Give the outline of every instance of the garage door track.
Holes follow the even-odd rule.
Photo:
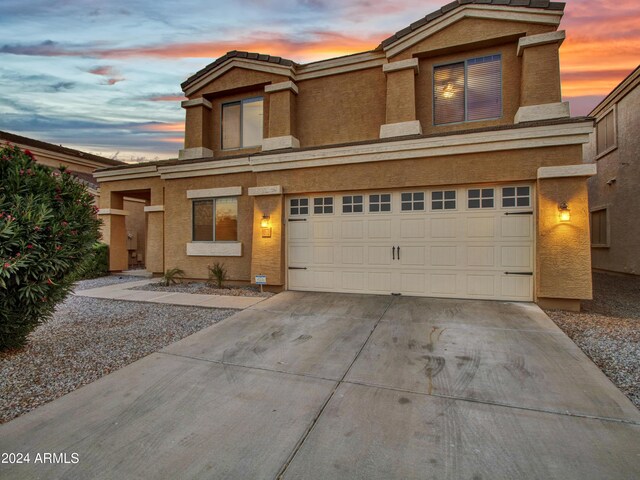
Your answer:
[[[0,452],[31,453],[32,463],[19,465],[0,464],[1,478],[124,478],[131,479],[163,478],[302,479],[555,478],[570,479],[637,478],[640,473],[640,412],[555,325],[535,304],[317,293],[284,292],[0,427]],[[78,453],[78,463],[33,463],[35,455],[46,453]]]

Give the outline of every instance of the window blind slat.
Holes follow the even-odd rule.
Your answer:
[[[494,118],[500,117],[502,112],[501,91],[501,72],[500,57],[493,56],[472,60],[468,62],[467,69],[467,120],[471,121],[476,120]]]

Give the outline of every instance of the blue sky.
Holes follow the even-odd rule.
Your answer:
[[[238,49],[278,55],[304,62],[372,49],[384,38],[443,5],[447,1],[387,0],[307,0],[185,1],[1,0],[0,9],[0,129],[126,161],[175,157],[182,144],[184,112],[180,107],[180,83],[190,75],[229,50]],[[640,42],[640,8],[635,0],[569,0],[563,25],[569,38],[563,47],[563,86],[575,114],[584,114],[636,66]]]

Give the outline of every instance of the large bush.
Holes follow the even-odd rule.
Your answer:
[[[86,257],[78,271],[74,275],[73,279],[78,280],[91,279],[108,275],[109,261],[109,246],[103,243],[95,243],[92,248],[92,252]]]
[[[71,289],[74,275],[91,251],[99,236],[99,221],[92,203],[93,199],[84,186],[65,170],[55,171],[50,168],[36,163],[31,153],[9,145],[5,145],[0,148],[0,350],[23,346],[29,332],[52,315],[56,304],[64,299]]]

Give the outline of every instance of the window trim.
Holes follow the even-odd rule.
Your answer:
[[[498,199],[497,192],[498,186],[485,187],[479,186],[481,187],[467,187],[465,192],[466,196],[465,209],[467,211],[474,211],[497,210],[499,205]],[[479,207],[475,208],[469,206],[469,200],[476,200],[477,198],[469,199],[469,190],[480,190],[480,195],[477,199],[480,203],[479,202]],[[491,198],[493,201],[493,207],[482,207],[482,200],[486,198]],[[492,189],[493,193],[492,197],[482,197],[482,190]]]
[[[225,151],[234,151],[253,148],[261,147],[261,143],[259,144],[248,146],[243,146],[243,122],[244,110],[243,106],[245,103],[249,103],[253,101],[262,100],[263,104],[263,140],[264,138],[264,96],[255,96],[229,102],[221,103],[220,110],[220,150]],[[224,148],[223,139],[224,132],[223,127],[223,122],[224,106],[236,105],[240,104],[240,120],[239,118],[240,128],[239,134],[240,142],[240,147]]]
[[[600,244],[596,244],[592,243],[590,237],[590,244],[592,248],[610,248],[611,238],[611,227],[609,211],[610,207],[609,205],[603,205],[597,207],[591,208],[589,212],[589,220],[590,234],[592,231],[592,214],[601,211],[605,211],[606,219],[606,243]]]
[[[311,197],[305,196],[298,197],[293,197],[289,198],[288,205],[288,217],[299,217],[310,216],[312,207],[312,202],[309,201]],[[291,212],[292,204],[291,206],[291,201],[296,200],[303,200],[301,199],[307,200],[307,206],[301,206],[299,205],[294,208],[301,208],[307,207],[307,214],[299,213],[295,214]]]
[[[617,104],[614,104],[604,112],[604,114],[595,122],[594,135],[594,140],[596,156],[595,155],[594,161],[598,161],[598,160],[612,152],[618,148],[617,116]],[[610,147],[600,153],[597,153],[598,149],[598,141],[597,132],[598,124],[602,122],[610,113],[613,113],[612,117],[613,119],[613,128],[614,144]]]
[[[444,188],[440,189],[435,189],[429,190],[429,212],[439,213],[444,212],[455,212],[459,211],[459,197],[457,188]],[[454,201],[456,207],[452,209],[447,209],[445,206],[445,201]],[[433,201],[442,201],[442,209],[433,209]],[[435,192],[444,194],[442,200],[433,200],[433,193],[437,193]],[[445,193],[450,191],[454,192],[454,199],[445,199]]]
[[[238,231],[236,231],[236,240],[215,240],[216,226],[216,203],[218,199],[228,199],[232,198],[236,200],[236,208],[237,212],[236,215],[239,216],[238,196],[224,196],[226,197],[192,198],[191,219],[192,230],[191,241],[188,243],[203,243],[207,244],[220,243],[240,243]],[[213,206],[213,215],[212,236],[213,240],[195,240],[195,206],[197,202],[203,202],[205,201],[211,202]],[[238,218],[236,218],[237,225],[239,225]]]
[[[342,194],[341,198],[340,215],[362,215],[366,214],[366,194],[362,193],[357,193],[355,194]],[[355,205],[362,206],[362,212],[354,212],[356,211],[349,212],[345,212],[344,209],[345,205],[344,200],[345,197],[351,197],[353,202],[345,204],[353,208]],[[353,201],[353,197],[362,197],[362,203],[356,203]]]
[[[428,194],[428,190],[411,190],[409,191],[400,191],[400,208],[399,213],[404,214],[420,213],[424,213],[428,212],[427,203]],[[411,200],[405,202],[402,198],[403,194],[411,194]],[[422,192],[423,196],[423,200],[415,200],[414,195]],[[423,207],[421,210],[413,208],[415,203],[423,203]],[[411,205],[411,210],[404,210],[402,205],[407,203]]]
[[[502,53],[498,52],[499,53],[489,54],[478,57],[467,58],[460,60],[436,64],[432,65],[432,72],[431,76],[432,86],[432,125],[435,127],[444,127],[454,125],[459,125],[469,123],[500,120],[504,117],[504,100],[503,89],[504,85],[503,78],[503,59]],[[501,107],[499,116],[474,120],[467,120],[468,116],[468,108],[467,104],[468,100],[468,62],[474,59],[496,56],[500,57],[500,89]],[[436,123],[436,96],[435,73],[435,68],[458,64],[459,63],[464,63],[464,112],[465,120],[457,122],[443,123]]]
[[[507,184],[505,185],[500,185],[499,190],[499,200],[498,204],[500,209],[512,210],[523,209],[533,209],[533,190],[531,185],[515,184]],[[526,198],[523,196],[519,196],[517,190],[519,188],[528,188],[530,193],[526,196],[529,201],[529,205],[525,206],[518,206],[517,203],[518,198]],[[514,196],[507,196],[507,198],[513,198],[515,202],[515,206],[504,206],[504,188],[514,188]],[[498,201],[497,197],[495,200]]]
[[[313,201],[309,205],[309,214],[314,216],[331,215],[335,215],[336,209],[336,204],[334,196],[330,195],[326,196],[319,196],[311,197]],[[320,205],[323,211],[320,213],[316,213],[315,210],[316,207],[315,202],[316,199],[322,199],[322,205]],[[331,198],[331,205],[325,205],[324,200]],[[325,207],[327,207],[330,206],[332,211],[328,213],[324,211]]]

